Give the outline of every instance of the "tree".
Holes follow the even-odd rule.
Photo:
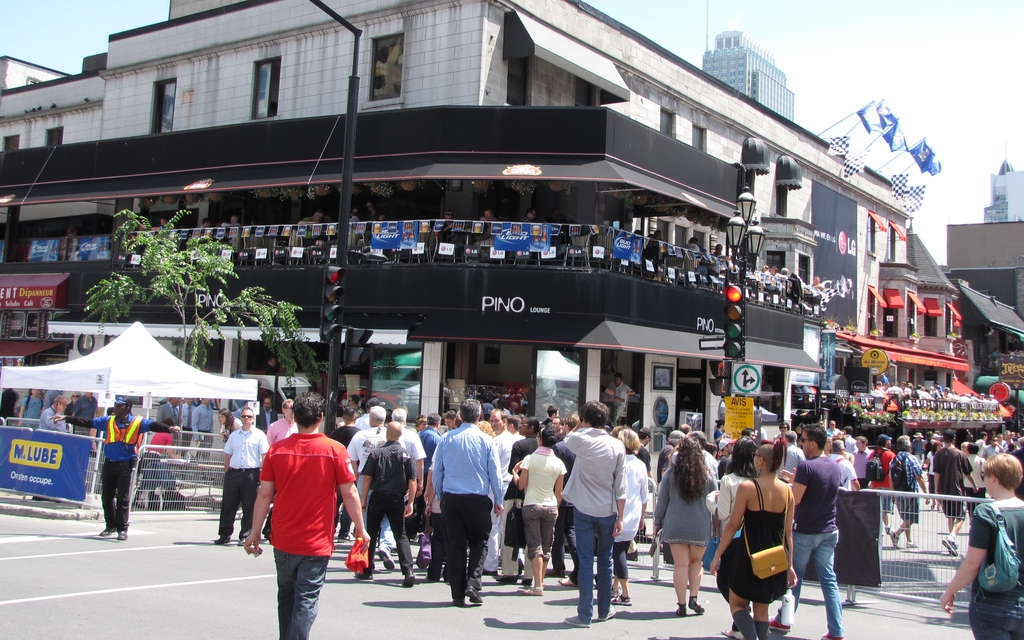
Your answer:
[[[229,324],[240,327],[253,326],[260,328],[263,343],[277,358],[284,376],[292,376],[300,367],[310,377],[320,373],[321,367],[313,350],[306,341],[296,314],[300,306],[270,298],[262,287],[247,287],[231,299],[227,294],[229,282],[238,278],[233,260],[220,254],[226,245],[211,237],[190,237],[182,250],[175,225],[187,211],[179,211],[163,229],[153,229],[147,219],[129,210],[118,213],[127,219],[113,234],[113,245],[123,247],[126,253],[141,255],[138,278],[124,273],[114,273],[88,290],[87,314],[103,323],[117,321],[128,316],[136,305],[168,305],[181,321],[185,347],[185,359],[191,366],[202,368],[214,336],[224,339],[221,327]],[[217,301],[207,307],[196,303],[202,297]]]

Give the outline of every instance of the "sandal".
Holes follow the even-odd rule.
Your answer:
[[[565,587],[578,588],[577,583],[573,582],[571,578],[566,577],[566,578],[559,580],[558,583],[561,586]]]
[[[544,596],[544,591],[542,587],[540,588],[532,587],[530,588],[521,590],[520,593],[521,595],[530,596]]]
[[[705,612],[705,608],[698,603],[696,597],[691,596],[688,605],[690,609],[694,611],[697,615],[701,615]]]
[[[686,605],[677,603],[678,606],[675,614],[679,617],[687,617],[688,614],[686,609]]]
[[[627,607],[632,605],[631,596],[623,596],[620,594],[612,598],[611,603],[617,605],[623,606],[627,606]]]

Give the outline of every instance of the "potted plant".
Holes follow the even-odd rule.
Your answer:
[[[510,187],[521,195],[529,196],[534,192],[536,185],[535,181],[519,180],[514,180],[510,182]]]
[[[857,333],[858,328],[856,324],[852,322],[849,322],[844,325],[843,330],[848,333],[855,334]]]
[[[960,338],[961,337],[959,333],[955,331],[952,331],[948,333],[947,338],[951,340],[956,340]]]
[[[165,204],[169,205],[173,205],[177,203],[179,199],[179,197],[175,195],[166,195],[162,196],[162,200]]]
[[[869,331],[870,336],[874,337],[876,338],[881,337],[882,333],[880,329],[876,328],[874,328]]]
[[[921,336],[918,332],[914,331],[910,333],[909,338],[914,341],[915,341],[919,340]]]

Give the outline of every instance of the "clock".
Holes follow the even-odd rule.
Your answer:
[[[90,354],[94,348],[94,335],[82,334],[78,336],[77,345],[77,349],[81,355],[85,356]]]

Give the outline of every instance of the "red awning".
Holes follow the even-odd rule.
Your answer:
[[[941,306],[937,298],[924,298],[924,304],[926,308],[926,315],[934,317],[941,317],[943,313]]]
[[[885,218],[883,218],[874,212],[869,210],[868,214],[874,221],[879,230],[883,231],[887,231],[889,223]]]
[[[41,274],[39,275],[10,275],[0,276],[0,308],[19,310],[57,309],[67,309],[67,295],[69,274]]]
[[[45,351],[51,348],[62,345],[58,342],[36,341],[2,340],[0,343],[0,357],[24,357]]]
[[[932,367],[939,369],[958,371],[969,371],[969,366],[966,360],[947,354],[900,346],[887,342],[840,332],[836,336],[848,343],[863,350],[878,348],[884,351],[892,361]]]
[[[966,385],[959,381],[958,379],[954,378],[952,385],[952,389],[955,394],[962,396],[978,396],[978,394],[971,389]]]
[[[903,228],[894,222],[888,222],[895,231],[898,237],[904,241],[907,241],[907,236]]]
[[[962,318],[960,313],[954,308],[952,304],[947,302],[946,305],[949,309],[953,317],[953,322],[954,326],[960,326]]]
[[[917,313],[922,314],[927,314],[927,308],[918,296],[914,292],[908,291],[907,293],[908,297],[912,300],[917,309]]]
[[[876,288],[868,284],[868,290],[871,295],[873,295],[881,307],[888,308],[888,305],[885,299],[879,293]]]
[[[901,309],[905,306],[902,294],[897,289],[884,289],[883,292],[887,304],[887,308],[896,309]]]

